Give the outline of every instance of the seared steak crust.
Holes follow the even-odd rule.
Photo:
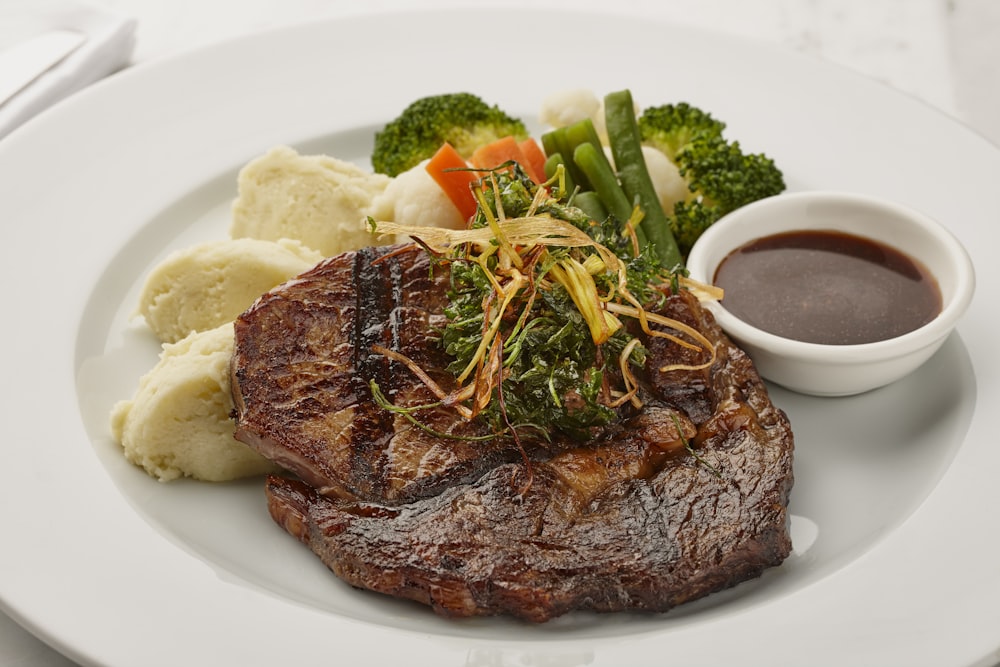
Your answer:
[[[698,360],[699,354],[658,338],[644,341],[650,353],[643,383],[643,407],[583,443],[558,440],[552,445],[531,448],[526,462],[506,438],[472,442],[438,438],[373,404],[367,380],[392,388],[391,401],[410,405],[433,400],[407,369],[369,352],[372,341],[419,359],[446,388],[450,380],[433,333],[441,322],[447,274],[440,266],[432,273],[423,252],[394,254],[384,248],[334,257],[263,298],[238,320],[233,372],[239,438],[288,467],[299,479],[270,476],[265,486],[272,518],[313,550],[342,579],[352,585],[423,603],[448,616],[508,614],[538,623],[575,609],[662,611],[754,577],[783,561],[790,551],[787,506],[792,484],[793,437],[785,414],[773,405],[749,358],[726,338],[709,314],[686,291],[668,298],[661,312],[698,328],[717,347],[717,361],[706,370],[660,372],[665,363]],[[431,420],[435,429],[456,433],[482,433],[482,429],[443,409]]]
[[[485,434],[482,424],[463,422],[449,409],[421,410],[419,419],[437,432],[457,436],[447,441],[417,427],[403,415],[384,410],[374,402],[370,385],[373,380],[396,406],[414,406],[436,402],[434,395],[403,365],[370,351],[373,344],[404,353],[423,367],[446,391],[454,384],[444,353],[439,349],[437,333],[445,321],[442,312],[446,299],[447,271],[431,267],[425,252],[414,246],[393,257],[388,248],[372,248],[336,256],[265,295],[237,320],[232,375],[237,422],[236,437],[313,485],[325,495],[398,502],[431,495],[456,482],[470,481],[494,464],[518,455],[510,442],[460,440]]]

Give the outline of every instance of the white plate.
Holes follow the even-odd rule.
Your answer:
[[[718,35],[604,15],[453,12],[350,19],[280,30],[129,70],[58,106],[0,144],[3,327],[4,482],[0,486],[0,598],[7,612],[78,662],[111,665],[367,663],[421,665],[857,664],[970,665],[989,660],[1000,646],[1000,539],[994,512],[1000,507],[1000,456],[993,417],[1000,400],[995,333],[997,329],[1000,151],[955,122],[871,81],[817,62]],[[428,93],[467,89],[531,119],[548,91],[577,85],[603,93],[628,87],[643,105],[686,100],[711,110],[747,148],[768,152],[784,170],[790,187],[853,190],[895,199],[943,220],[969,248],[979,273],[979,294],[956,334],[918,374],[882,390],[849,399],[813,399],[774,389],[774,400],[788,411],[797,433],[792,558],[760,579],[660,616],[576,614],[536,628],[498,619],[447,622],[416,606],[348,589],[267,518],[259,481],[214,486],[195,483],[159,484],[125,462],[108,434],[107,412],[154,362],[157,348],[142,328],[128,323],[139,281],[167,251],[198,239],[224,237],[237,169],[278,142],[366,163],[374,130],[412,100]]]

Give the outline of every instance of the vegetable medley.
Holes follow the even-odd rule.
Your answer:
[[[377,172],[393,175],[422,165],[468,222],[463,230],[369,221],[377,234],[409,235],[450,270],[450,304],[441,342],[451,357],[458,388],[446,393],[414,362],[390,350],[379,350],[405,364],[436,394],[438,401],[471,418],[483,415],[495,430],[518,437],[530,431],[543,437],[552,429],[580,438],[615,419],[620,410],[642,406],[636,376],[646,361],[641,336],[659,336],[701,352],[699,363],[660,370],[704,368],[715,360],[711,344],[694,329],[655,313],[657,305],[672,290],[692,289],[717,298],[708,287],[687,280],[683,259],[698,236],[719,218],[738,207],[785,190],[783,175],[767,155],[745,153],[738,143],[723,137],[724,123],[686,102],[650,108],[637,114],[630,90],[605,95],[602,116],[585,116],[549,130],[537,140],[528,135],[522,122],[469,93],[444,94],[418,99],[377,134],[371,163]],[[651,174],[654,161],[671,169],[682,187],[666,200]],[[419,411],[431,405],[407,409],[407,416],[419,425]]]

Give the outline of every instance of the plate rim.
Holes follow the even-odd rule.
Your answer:
[[[121,98],[133,89],[148,88],[150,78],[161,77],[163,85],[184,91],[187,67],[195,62],[223,69],[239,62],[247,52],[264,44],[287,44],[300,37],[315,37],[317,30],[346,30],[352,25],[368,24],[391,17],[375,15],[363,15],[283,27],[209,46],[127,70],[60,104],[15,132],[0,144],[0,175],[10,164],[10,160],[22,158],[42,141],[42,136],[50,133],[63,140],[72,135],[73,114],[82,108],[91,113],[98,103],[129,102]],[[212,582],[204,564],[190,561],[174,546],[161,545],[163,538],[115,498],[108,472],[92,457],[77,456],[73,459],[83,473],[103,481],[99,489],[103,495],[89,501],[91,508],[105,513],[97,534],[112,543],[117,536],[109,529],[125,527],[139,542],[130,549],[177,555],[176,569],[166,578],[176,586],[183,586],[185,577],[204,583],[207,589],[231,596],[231,600],[244,605],[239,611],[226,604],[225,610],[250,624],[249,610],[267,608],[257,596],[242,592],[221,581]],[[920,529],[921,524],[942,525],[949,520],[948,500],[954,497],[988,500],[997,498],[983,490],[969,493],[968,482],[983,479],[982,471],[976,469],[978,460],[996,461],[998,457],[985,454],[981,440],[963,448],[941,482],[941,491],[935,494],[893,535],[866,557],[848,568],[861,580],[870,580],[870,571],[892,564],[892,556],[909,550],[927,547]],[[33,592],[0,575],[0,605],[16,619],[68,655],[84,662],[95,661],[110,664],[126,664],[127,651],[139,648],[131,645],[120,647],[93,646],[84,630],[72,630],[74,623],[93,631],[95,623],[80,623],[80,619],[67,616],[67,611],[40,611],[38,602],[29,602]],[[411,637],[412,644],[446,659],[465,659],[470,649],[467,645],[440,638]],[[445,14],[428,11],[393,14],[392,21],[428,21],[438,19],[457,22],[473,15],[479,18],[489,13],[485,8],[463,12],[450,11]],[[981,307],[958,328],[962,338],[972,350],[985,351],[985,333],[973,324],[991,319],[983,316]],[[977,374],[978,405],[990,405],[984,401],[996,396],[996,360],[984,361],[983,374]],[[227,137],[214,162],[209,158],[204,169],[225,170],[240,153],[241,137]],[[791,609],[803,610],[819,589],[829,589],[831,582],[818,582],[811,591],[803,591],[785,604],[770,605],[768,611],[789,614]],[[45,479],[45,465],[58,465],[54,451],[14,459],[40,479]],[[324,626],[322,614],[278,602],[283,611],[306,628],[319,629]],[[643,652],[636,652],[652,640],[643,637],[625,652],[597,646],[593,662],[620,660],[626,653],[641,659]],[[657,21],[667,32],[679,30],[697,33],[709,39],[740,44],[744,47],[768,49],[748,41]],[[56,407],[77,410],[75,398],[67,389],[75,389],[75,377],[63,377],[68,386],[57,387],[51,397]],[[976,268],[981,274],[981,287],[974,306],[988,300],[986,295],[994,291],[987,279],[992,276],[996,285],[996,270],[980,261]],[[995,633],[993,639],[984,639],[974,646],[970,636],[969,655],[941,657],[948,659],[978,658],[975,652],[995,650],[1000,639]],[[672,641],[680,646],[704,640],[703,633],[694,628],[671,631]],[[984,144],[983,158],[993,175],[1000,174],[998,150],[976,134]],[[129,229],[128,213],[166,204],[170,197],[165,195],[162,201],[126,207],[121,216],[127,220],[116,221],[115,230]],[[311,123],[297,127],[298,137],[289,137],[289,144],[316,136],[323,123],[313,118]],[[84,270],[100,266],[116,248],[102,248],[80,265]],[[171,600],[158,613],[196,613],[189,601]],[[69,368],[76,368],[73,349],[53,350],[53,363],[61,361]],[[94,582],[84,583],[59,579],[63,585],[74,585],[77,591],[98,595],[101,589]],[[372,645],[379,644],[376,632],[347,623],[358,640],[373,640]],[[218,641],[236,642],[240,634],[225,630],[204,647],[219,651]],[[47,539],[22,518],[10,522],[12,526],[35,538]],[[121,563],[121,572],[140,579],[145,571],[136,563]],[[956,135],[971,131],[941,114],[940,121]],[[87,295],[88,284],[83,281],[65,290],[71,298]],[[541,657],[560,647],[557,640],[533,648]],[[15,242],[3,246],[12,247],[32,237],[21,232],[5,234]],[[980,535],[972,544],[986,550],[997,546]],[[86,240],[86,234],[77,231],[66,235],[71,243]],[[172,111],[190,113],[191,107],[175,100]],[[577,16],[585,23],[602,12],[579,12]],[[975,418],[968,437],[983,438]],[[901,593],[904,589],[894,580],[882,589]],[[177,183],[173,191],[193,188],[197,178],[188,183]],[[207,612],[216,602],[195,615],[207,622],[212,618]],[[843,628],[864,639],[866,635],[858,627]],[[629,21],[631,17],[616,17],[609,12],[605,20]],[[889,618],[887,625],[896,629],[903,619]],[[25,341],[19,335],[8,339],[16,347]],[[499,647],[500,652],[523,649],[521,645]],[[73,321],[73,309],[67,309],[61,319]],[[994,581],[989,591],[1000,589],[1000,582]],[[244,149],[247,157],[256,153],[256,149]],[[37,436],[29,439],[34,445],[42,441]],[[9,512],[0,510],[6,520],[12,519]],[[398,99],[407,98],[412,93],[399,93]],[[781,52],[782,56],[794,59],[796,55]],[[143,599],[133,592],[130,597],[134,600]],[[12,278],[5,266],[3,277]],[[811,66],[822,67],[820,63],[810,60]],[[17,261],[12,255],[4,265]],[[959,582],[967,581],[967,577],[957,576]],[[0,203],[0,213],[7,207]],[[501,11],[493,16],[507,15]],[[6,259],[10,251],[3,250]],[[989,613],[984,605],[980,610]],[[301,655],[308,660],[308,652]]]

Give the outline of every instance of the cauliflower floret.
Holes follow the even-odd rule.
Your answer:
[[[566,127],[586,118],[590,118],[596,121],[596,116],[601,115],[603,119],[603,106],[601,101],[592,91],[585,89],[568,89],[551,94],[543,101],[538,118],[542,124],[555,128]]]
[[[539,115],[539,119],[542,124],[555,128],[566,127],[587,118],[591,120],[602,144],[608,145],[604,100],[588,89],[569,89],[551,94],[543,101]],[[641,107],[635,103],[635,112],[637,116],[641,111]]]
[[[394,178],[380,195],[376,196],[372,203],[371,214],[374,219],[410,226],[432,226],[456,229],[464,229],[465,221],[455,206],[426,170],[428,159]]]
[[[603,100],[598,97],[595,93],[587,89],[569,89],[549,95],[543,102],[539,115],[539,119],[542,124],[554,128],[566,127],[588,118],[591,120],[602,144],[608,144]]]
[[[689,193],[687,183],[680,174],[676,165],[661,151],[653,147],[643,146],[642,151],[653,186],[664,212],[670,215],[676,203],[685,199]],[[609,146],[605,146],[604,150],[610,164],[614,167],[614,157]]]
[[[676,203],[685,199],[689,194],[687,182],[680,174],[677,166],[661,151],[653,147],[643,146],[642,150],[649,174],[663,209],[669,216],[673,211]]]

